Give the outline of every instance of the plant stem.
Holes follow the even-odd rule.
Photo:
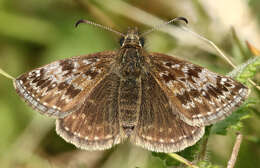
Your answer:
[[[236,141],[234,146],[233,149],[230,159],[228,162],[227,168],[234,168],[235,164],[238,154],[240,147],[240,146],[242,142],[243,137],[241,133],[238,133],[237,138],[236,136]]]
[[[191,162],[186,159],[175,153],[169,153],[168,155],[173,158],[188,166],[192,168],[199,168],[199,167],[195,165]]]
[[[197,161],[201,161],[206,159],[207,148],[208,142],[209,137],[212,126],[209,126],[205,128],[206,130],[202,140],[201,141],[200,147],[200,151],[197,157]]]
[[[4,71],[0,68],[0,74],[1,74],[6,77],[12,80],[14,80],[14,77],[13,77]]]
[[[201,147],[200,152],[197,159],[199,161],[205,160],[206,158],[206,154],[207,150],[208,138],[209,138],[207,135],[206,137],[202,139]]]

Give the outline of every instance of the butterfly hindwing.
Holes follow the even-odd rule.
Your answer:
[[[154,76],[166,94],[172,107],[180,117],[184,121],[190,125],[205,126],[214,123],[219,120],[224,118],[228,115],[245,100],[248,94],[248,90],[245,86],[231,78],[219,75],[199,66],[164,54],[156,53],[151,53],[149,56],[151,60],[151,68]]]
[[[90,95],[86,98],[84,102],[78,110],[71,114],[63,118],[57,119],[56,125],[56,129],[57,133],[67,141],[82,149],[91,150],[102,150],[110,148],[114,145],[120,143],[121,140],[118,113],[118,90],[120,81],[118,76],[114,74],[109,74],[94,88]]]
[[[149,150],[159,152],[166,152],[166,153],[179,151],[185,148],[194,144],[201,138],[204,133],[204,127],[191,126],[182,121],[171,107],[169,103],[168,99],[164,92],[159,85],[152,75],[149,73],[142,77],[142,91],[141,104],[139,118],[138,123],[131,138],[132,142]]]
[[[116,52],[104,52],[70,58],[54,62],[26,73],[17,78],[14,82],[16,90],[21,97],[30,105],[40,112],[49,116],[59,117],[63,117],[78,109],[81,105],[85,98],[97,84],[101,81],[103,77],[107,74]]]

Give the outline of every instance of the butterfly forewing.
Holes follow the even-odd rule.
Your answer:
[[[118,113],[118,92],[120,80],[118,76],[114,74],[109,74],[94,88],[90,94],[85,100],[81,107],[75,112],[61,119],[57,119],[56,129],[58,134],[62,137],[67,141],[75,145],[80,148],[88,150],[98,150],[110,148],[114,145],[119,143],[123,137],[120,136],[120,131]]]
[[[85,98],[91,91],[103,78],[108,72],[108,70],[112,63],[116,52],[101,52],[103,53],[89,54],[91,55],[81,56],[75,57],[58,61],[52,63],[36,69],[22,75],[16,79],[14,83],[16,90],[20,96],[24,98],[29,104],[40,112],[47,115],[52,116],[59,117],[63,117],[80,108],[81,105]]]
[[[132,138],[133,143],[153,151],[160,152],[174,152],[179,151],[185,148],[194,144],[201,138],[204,133],[204,127],[191,126],[179,119],[175,111],[171,107],[168,99],[164,92],[159,85],[152,75],[150,73],[142,76],[142,92],[140,112],[138,123]]]
[[[232,111],[244,101],[248,94],[248,90],[245,86],[231,78],[219,75],[199,66],[173,57],[158,53],[150,53],[152,73],[169,99],[170,106],[180,117],[184,121],[190,125],[205,126],[214,123],[232,113]]]

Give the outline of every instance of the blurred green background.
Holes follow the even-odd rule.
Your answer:
[[[231,0],[227,1],[223,0],[214,1],[200,0],[183,1],[179,0],[165,0],[161,1],[155,0],[115,0],[111,1],[105,0],[25,0],[21,1],[0,0],[0,68],[15,77],[32,69],[59,59],[107,50],[114,50],[119,48],[118,37],[113,33],[88,25],[80,25],[77,29],[73,26],[77,20],[84,18],[113,28],[122,32],[126,31],[128,26],[137,26],[141,32],[147,30],[161,21],[166,21],[178,16],[185,16],[189,21],[189,27],[194,31],[206,37],[216,43],[237,65],[246,61],[251,56],[245,44],[245,39],[257,48],[260,48],[260,0]],[[15,92],[11,81],[0,75],[0,167],[35,168],[41,167],[60,168],[66,167],[77,168],[115,168],[120,167],[133,168],[137,167],[144,168],[160,168],[164,167],[163,161],[158,158],[152,156],[150,152],[134,146],[126,142],[110,150],[97,152],[89,152],[78,150],[72,145],[67,143],[55,133],[55,120],[42,116],[26,105]],[[215,50],[206,43],[186,32],[175,28],[161,29],[165,32],[156,31],[148,35],[146,41],[146,50],[160,52],[178,56],[208,68],[212,71],[225,74],[233,69],[217,54]],[[245,136],[236,165],[237,168],[253,168],[260,167],[260,143],[259,139],[260,131],[259,112],[243,122],[244,126],[242,132]],[[235,138],[235,133],[230,130],[227,136],[212,135],[209,140],[208,159],[214,163],[225,167],[230,156]],[[254,91],[255,96],[260,92]],[[231,30],[232,25],[235,31]],[[259,76],[254,80],[259,80]]]

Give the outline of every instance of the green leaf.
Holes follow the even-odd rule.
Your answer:
[[[200,142],[199,144],[200,140],[198,143],[185,149],[185,150],[178,152],[176,153],[179,155],[183,157],[188,160],[192,161],[195,160],[196,157],[199,150]],[[167,153],[160,153],[152,152],[152,154],[154,157],[158,157],[163,161],[165,166],[167,167],[172,166],[179,166],[181,163],[168,155]]]
[[[251,117],[250,112],[256,111],[254,109],[249,106],[257,104],[257,100],[251,98],[247,100],[246,101],[238,110],[234,112],[228,117],[224,120],[215,124],[212,128],[211,133],[212,134],[217,134],[226,135],[227,131],[228,128],[232,128],[233,130],[240,131],[243,126],[241,120]],[[248,85],[249,85],[248,79],[251,79],[260,69],[260,60],[259,56],[249,60],[245,63],[239,66],[238,67],[228,74],[228,76],[235,78],[239,81]]]
[[[250,59],[245,63],[241,65],[240,65],[235,69],[226,75],[232,77],[239,81],[248,85],[249,85],[248,79],[250,79],[254,77],[256,73],[260,71],[260,57],[257,57]]]
[[[254,111],[249,107],[252,105],[256,104],[257,102],[255,99],[251,98],[247,100],[246,101],[238,110],[234,112],[228,117],[226,119],[219,122],[214,125],[213,126],[211,130],[211,134],[215,134],[226,135],[228,127],[229,128],[231,128],[237,131],[242,130],[240,129],[244,126],[243,125],[241,121],[242,120],[248,118],[252,115],[250,112]]]
[[[220,166],[214,165],[211,163],[206,161],[202,161],[198,163],[198,166],[201,168],[221,168],[219,167]]]

